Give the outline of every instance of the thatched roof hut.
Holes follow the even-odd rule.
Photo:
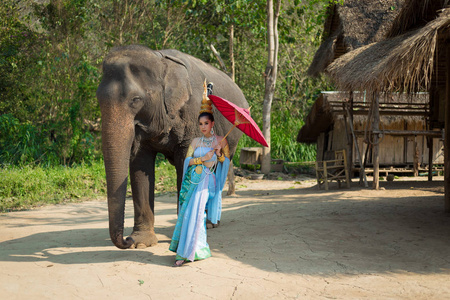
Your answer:
[[[443,9],[437,18],[423,26],[394,37],[353,50],[337,59],[327,67],[327,71],[342,90],[358,90],[381,91],[404,90],[408,91],[427,90],[429,86],[433,70],[438,37],[442,37],[450,33],[450,9]],[[422,18],[410,18],[409,25],[414,27],[423,22]],[[403,12],[395,21],[396,24],[407,17]],[[394,32],[403,32],[397,27],[388,32],[391,36]],[[405,6],[407,12],[411,6]],[[415,22],[412,20],[421,20]]]
[[[362,92],[335,92],[327,91],[320,94],[297,137],[299,143],[317,144],[317,153],[316,160],[320,161],[333,158],[335,152],[345,149],[351,163],[348,167],[355,171],[359,171],[362,164],[362,157],[358,154],[364,147],[365,141],[372,140],[369,121],[367,115],[371,105],[369,94]],[[428,99],[428,93],[420,93],[408,95],[403,93],[394,93],[392,94],[381,94],[380,111],[380,125],[384,132],[388,132],[391,134],[385,134],[378,144],[380,151],[379,165],[384,166],[384,172],[394,169],[399,172],[410,172],[416,170],[411,166],[418,161],[417,170],[425,165],[442,163],[442,142],[436,139],[431,147],[427,142],[427,138],[423,135],[417,136],[428,128],[424,115],[427,111]],[[350,118],[344,104],[348,106],[350,97],[353,99],[353,116]],[[364,159],[370,169],[373,161],[369,150],[368,157]],[[432,134],[440,135],[440,131],[436,131]],[[410,132],[415,132],[416,136],[410,135]],[[350,131],[350,121],[352,125]]]
[[[305,119],[305,123],[300,130],[297,136],[297,141],[301,143],[305,143],[309,144],[316,143],[320,134],[329,130],[337,120],[342,119],[344,115],[343,103],[347,102],[351,96],[354,101],[355,107],[353,111],[353,118],[355,122],[362,122],[367,123],[367,116],[370,105],[369,99],[364,92],[356,92],[351,95],[347,92],[337,92],[327,91],[321,93],[313,105],[310,112]],[[411,122],[423,121],[427,110],[428,97],[428,93],[421,93],[408,95],[403,93],[395,93],[391,94],[381,94],[382,101],[380,107],[383,123],[388,124],[402,122],[406,121]]]
[[[324,25],[324,39],[321,45],[317,51],[311,64],[308,70],[308,74],[312,76],[316,76],[321,72],[335,59],[346,53],[365,45],[382,40],[391,26],[393,21],[397,15],[405,0],[345,0],[343,5],[334,5],[329,8],[327,18]]]
[[[450,9],[448,0],[408,0],[394,21],[392,26],[387,33],[385,40],[356,49],[340,57],[328,66],[327,71],[341,89],[352,91],[357,90],[364,90],[370,92],[373,96],[373,122],[374,132],[378,131],[379,120],[378,103],[379,92],[400,91],[412,92],[417,91],[430,91],[430,101],[429,128],[441,128],[445,125],[444,143],[445,149],[445,210],[450,212],[450,104],[450,83],[449,79],[450,61]],[[378,147],[375,139],[374,146],[374,159],[378,161]],[[374,187],[378,188],[378,173],[376,174],[374,166]],[[432,177],[430,168],[429,175],[429,181]],[[374,138],[378,135],[374,133]],[[378,165],[377,161],[374,165]]]

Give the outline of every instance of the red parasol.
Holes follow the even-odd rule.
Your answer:
[[[222,114],[222,115],[234,125],[224,137],[224,139],[228,136],[231,131],[236,127],[251,138],[262,145],[268,147],[267,141],[265,139],[261,131],[255,121],[251,118],[249,109],[245,109],[240,107],[229,101],[215,95],[208,95],[208,98],[212,101],[215,106]]]

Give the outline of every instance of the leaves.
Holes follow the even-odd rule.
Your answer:
[[[240,86],[253,109],[256,120],[261,124],[261,111],[264,89],[262,76],[267,58],[265,46],[266,32],[266,16],[265,1],[229,0],[142,0],[132,1],[106,0],[101,2],[90,0],[74,0],[26,1],[4,0],[0,9],[0,114],[0,144],[0,164],[63,164],[68,165],[101,159],[99,123],[100,113],[95,94],[101,75],[101,61],[113,46],[136,43],[146,45],[153,49],[172,48],[186,52],[218,67],[216,59],[208,48],[212,42],[227,65],[231,64],[229,27],[234,26],[234,52],[236,75],[236,83]],[[295,140],[296,134],[318,91],[330,88],[324,79],[311,79],[305,73],[321,40],[322,26],[328,5],[341,5],[343,1],[311,0],[292,0],[283,4],[279,24],[280,42],[278,83],[276,88],[272,118],[278,124],[272,128],[272,146],[274,157],[292,161],[310,159],[314,154],[313,148],[298,144]],[[244,138],[239,145],[250,146],[252,142]]]

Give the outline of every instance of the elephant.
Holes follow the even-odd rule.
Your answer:
[[[153,50],[141,45],[131,45],[113,48],[103,60],[103,76],[96,93],[101,112],[102,128],[102,148],[106,173],[107,197],[110,236],[114,245],[120,249],[149,247],[157,244],[158,240],[155,234],[154,225],[155,218],[154,212],[155,162],[157,153],[162,153],[175,167],[177,178],[177,189],[179,194],[182,181],[184,159],[192,139],[200,134],[197,120],[202,98],[204,80],[214,83],[214,94],[230,101],[244,108],[248,108],[248,102],[239,87],[223,72],[197,58],[176,50]],[[130,177],[134,210],[134,226],[131,235],[124,239],[124,220],[128,173]],[[218,135],[224,135],[233,125],[219,113],[215,113],[215,130]],[[233,130],[227,138],[232,156],[236,150],[238,141],[242,134],[239,130]],[[234,184],[234,177],[228,180]]]

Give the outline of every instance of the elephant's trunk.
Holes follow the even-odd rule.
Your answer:
[[[106,174],[110,237],[115,246],[121,249],[125,249],[131,247],[134,243],[133,239],[129,236],[125,241],[123,237],[125,205],[129,164],[130,160],[131,147],[134,136],[134,124],[132,118],[125,118],[115,112],[109,111],[105,113],[102,109],[102,144]]]

